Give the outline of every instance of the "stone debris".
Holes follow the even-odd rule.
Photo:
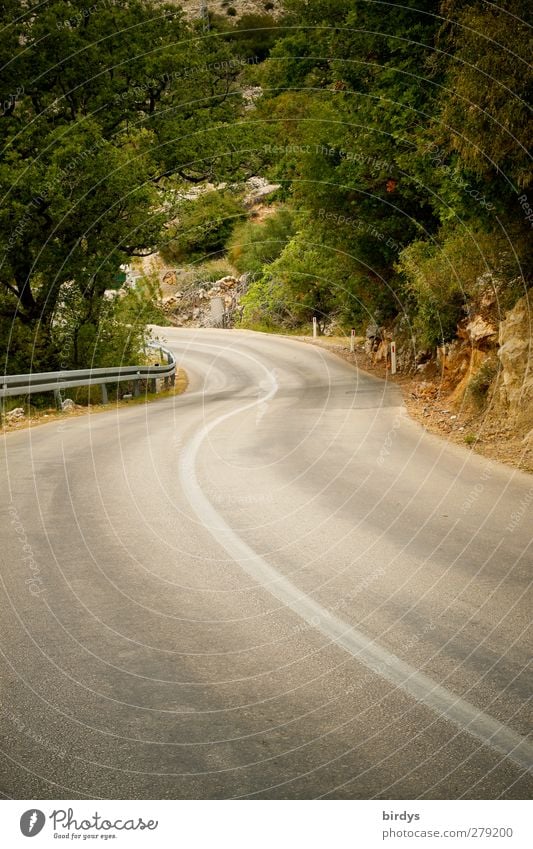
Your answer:
[[[177,279],[176,272],[173,270],[167,270],[162,279],[162,283],[166,285],[171,286],[176,285]]]
[[[271,183],[263,177],[257,176],[249,178],[245,183],[245,195],[244,200],[245,206],[250,207],[258,205],[268,196],[280,188],[280,184]]]
[[[227,275],[214,282],[210,281],[202,281],[189,286],[186,290],[169,295],[162,299],[162,308],[174,326],[183,327],[210,327],[214,325],[211,304],[213,299],[221,299],[225,318],[225,326],[233,326],[235,318],[241,314],[240,299],[246,290],[250,279],[250,275],[245,274],[238,277]]]
[[[17,407],[12,410],[6,414],[6,420],[8,424],[12,424],[25,419],[25,412],[23,408]]]

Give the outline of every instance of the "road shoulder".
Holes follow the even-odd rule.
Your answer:
[[[428,432],[469,451],[527,473],[533,473],[533,431],[526,437],[514,430],[511,422],[493,413],[491,409],[478,413],[462,401],[455,400],[451,391],[447,390],[438,376],[432,378],[401,374],[391,375],[386,363],[373,363],[363,350],[359,339],[354,352],[350,351],[349,340],[341,337],[322,337],[316,338],[290,336],[289,338],[327,350],[369,376],[383,380],[399,388],[402,393],[404,405],[410,417]]]

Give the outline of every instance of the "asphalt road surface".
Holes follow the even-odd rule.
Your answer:
[[[529,664],[532,478],[431,437],[405,415],[398,391],[314,346],[246,331],[161,329],[191,380],[186,394],[155,403],[74,418],[7,435],[3,441],[6,482],[2,489],[1,717],[3,751],[0,792],[12,798],[527,798],[533,789]]]

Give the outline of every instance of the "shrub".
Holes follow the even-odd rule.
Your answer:
[[[275,215],[260,223],[249,221],[238,225],[234,230],[228,242],[228,258],[240,273],[250,272],[257,275],[261,273],[264,265],[269,264],[276,260],[294,234],[294,224],[293,217],[287,209],[280,209]]]
[[[243,310],[241,321],[241,326],[257,329],[270,330],[282,327],[296,327],[301,321],[291,313],[291,305],[288,300],[287,292],[282,283],[273,279],[267,274],[253,282],[242,300]]]
[[[487,402],[489,392],[499,371],[499,362],[496,356],[487,358],[476,372],[471,378],[468,384],[467,393],[478,406],[483,407]]]
[[[407,311],[411,316],[414,331],[419,347],[430,348],[451,340],[456,332],[456,326],[464,314],[464,304],[468,301],[475,303],[482,293],[488,276],[496,290],[497,308],[501,311],[512,307],[520,294],[520,263],[525,257],[524,250],[520,242],[520,253],[512,256],[505,235],[478,229],[467,229],[462,227],[442,232],[437,242],[415,241],[401,252],[396,268],[403,280]]]
[[[253,311],[255,321],[268,321],[286,328],[295,328],[311,322],[314,316],[322,328],[333,314],[337,314],[344,287],[343,280],[344,268],[341,255],[317,242],[314,233],[304,228],[289,240],[276,260],[270,264],[264,266],[264,274],[249,290],[244,299],[244,319]]]
[[[269,14],[244,14],[235,25],[235,28],[227,38],[235,43],[238,55],[247,58],[252,58],[260,62],[268,57],[271,49],[279,38],[280,32],[277,21]],[[226,14],[230,14],[229,8]]]
[[[60,361],[60,349],[51,334],[49,329],[42,325],[30,326],[22,322],[19,317],[15,315],[15,309],[9,301],[9,308],[13,310],[13,319],[6,316],[0,316],[0,368],[4,374],[23,374],[31,372],[52,371],[56,370]]]
[[[226,276],[233,276],[235,273],[235,269],[231,263],[225,258],[220,258],[207,261],[193,266],[193,283],[196,285],[202,282],[215,282]]]
[[[191,262],[221,252],[238,219],[244,217],[245,211],[241,200],[228,191],[209,191],[192,200],[186,200],[181,204],[178,215],[178,222],[165,245],[161,249],[161,253],[166,262]]]

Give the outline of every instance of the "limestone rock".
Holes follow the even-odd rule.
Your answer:
[[[527,296],[520,299],[512,310],[507,313],[505,320],[500,323],[498,356],[502,366],[500,390],[500,399],[503,405],[509,410],[510,414],[520,416],[525,422],[533,416],[533,349],[531,327],[532,316],[531,309]]]
[[[476,346],[483,342],[496,340],[499,332],[495,326],[480,315],[477,315],[468,322],[465,329],[468,339]]]
[[[238,285],[239,281],[234,277],[230,276],[226,276],[220,280],[214,285],[228,289],[229,288],[233,288],[234,286]]]
[[[176,285],[176,272],[173,270],[169,270],[164,273],[162,279],[162,283],[169,286],[172,285]]]

